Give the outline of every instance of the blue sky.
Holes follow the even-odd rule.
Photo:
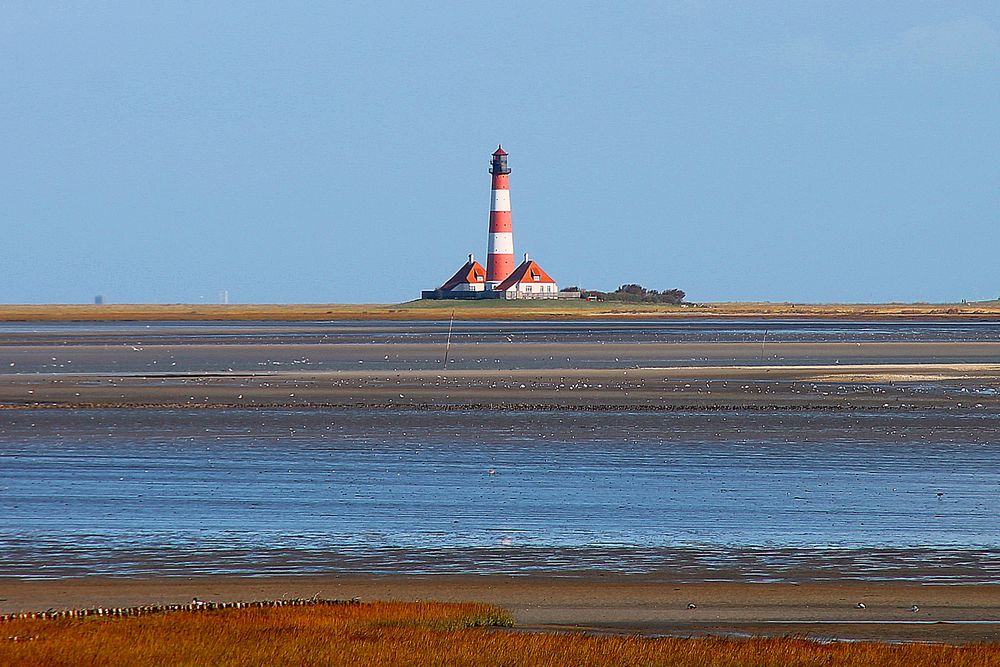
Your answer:
[[[100,293],[110,302],[217,302],[224,288],[233,302],[388,302],[408,300],[446,280],[470,252],[485,256],[489,197],[488,156],[501,141],[510,154],[515,251],[530,253],[561,284],[611,289],[624,282],[685,290],[693,300],[856,301],[952,301],[1000,296],[1000,6],[995,2],[507,2],[498,3],[6,2],[0,10],[0,214],[3,226],[1,302],[87,302]]]

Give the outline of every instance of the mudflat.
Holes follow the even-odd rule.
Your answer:
[[[363,371],[153,372],[66,374],[62,373],[0,374],[0,408],[167,407],[173,408],[362,407],[377,409],[576,409],[599,410],[756,409],[901,409],[926,407],[992,409],[1000,406],[1000,365],[989,363],[929,363],[768,366],[704,366],[615,369],[586,368],[442,371],[404,370]]]
[[[747,413],[856,412],[865,427],[843,426],[837,442],[895,443],[901,426],[911,435],[917,418],[929,453],[937,455],[936,427],[953,448],[968,443],[992,452],[993,442],[984,425],[1000,406],[1000,325],[987,323],[926,325],[745,322],[682,324],[591,322],[553,326],[538,322],[456,324],[453,333],[441,321],[412,323],[222,323],[10,324],[0,331],[0,406],[26,417],[6,420],[10,442],[28,442],[36,426],[31,410],[152,408],[159,416],[176,409],[222,415],[259,410],[261,425],[269,422],[268,410],[361,410],[373,428],[391,415],[393,432],[412,432],[425,412],[507,412],[527,432],[518,415],[560,413],[554,423],[535,429],[573,443],[574,413],[619,413],[602,427],[606,431],[634,432],[639,413],[689,411],[693,442],[735,443],[737,453],[753,418]],[[0,579],[0,611],[185,602],[194,597],[217,601],[296,597],[465,600],[495,603],[512,610],[523,628],[687,635],[737,633],[939,641],[996,641],[1000,618],[1000,586],[961,572],[965,562],[950,565],[958,585],[931,583],[941,572],[930,544],[925,566],[906,561],[906,580],[816,579],[782,571],[779,583],[713,582],[710,570],[693,580],[661,570],[655,576],[592,568],[587,571],[498,573],[416,574],[364,572],[283,575],[260,571],[255,576],[229,575],[42,578],[44,571]],[[921,526],[947,511],[949,523],[974,525],[988,499],[977,490],[926,488],[917,481],[902,514],[922,507]],[[995,558],[994,539],[980,529],[981,540],[967,540],[983,560]],[[10,538],[26,549],[43,550],[32,533],[11,525]],[[94,426],[61,424],[61,438],[89,440]],[[799,516],[799,497],[773,501],[775,510]],[[123,517],[133,516],[112,486],[109,507]],[[469,488],[484,480],[504,481],[504,473],[490,477],[484,465]],[[298,447],[289,430],[273,437],[281,446]],[[111,440],[132,437],[117,428],[102,432]],[[191,468],[196,471],[215,454],[199,454]],[[76,528],[57,534],[58,540],[75,540]],[[846,496],[864,509],[869,496]],[[359,432],[382,443],[386,436],[364,430]],[[712,410],[727,413],[722,421],[704,415]],[[771,438],[780,440],[778,426],[767,426]],[[295,483],[297,474],[283,468],[279,472]],[[307,432],[323,434],[330,420]],[[412,461],[427,460],[427,452],[416,452]],[[833,446],[830,462],[844,453]],[[101,415],[80,414],[103,424]],[[204,536],[192,528],[193,544]],[[734,490],[704,487],[720,494]]]
[[[718,322],[487,322],[381,322],[45,323],[6,324],[0,330],[0,405],[10,407],[81,407],[176,406],[207,407],[323,406],[432,409],[494,407],[580,409],[775,408],[824,407],[837,409],[931,407],[991,408],[997,405],[1000,380],[1000,325],[987,323],[885,323],[775,322],[750,320]]]

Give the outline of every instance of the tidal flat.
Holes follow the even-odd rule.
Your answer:
[[[501,322],[437,322],[13,323],[0,326],[0,610],[13,611],[149,595],[218,593],[218,599],[239,599],[264,581],[288,588],[354,586],[352,594],[409,597],[429,594],[508,605],[522,623],[545,628],[577,624],[612,629],[778,632],[780,621],[817,621],[797,628],[840,636],[995,639],[996,586],[1000,581],[1000,440],[1000,325],[974,322],[606,322]],[[533,602],[503,594],[513,583],[536,586]],[[767,610],[752,599],[774,595],[783,601]],[[557,592],[560,581],[575,582],[574,596]]]

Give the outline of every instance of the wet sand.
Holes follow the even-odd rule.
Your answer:
[[[858,639],[976,642],[1000,640],[1000,586],[949,586],[867,582],[778,584],[692,583],[642,577],[606,576],[571,578],[524,576],[323,576],[250,578],[219,577],[131,579],[91,578],[49,581],[0,579],[0,613],[91,607],[186,603],[194,597],[212,602],[320,596],[339,599],[477,601],[500,605],[514,612],[520,629],[630,633],[650,635],[761,634],[781,636],[789,634]]]
[[[360,407],[379,409],[503,409],[670,410],[879,409],[896,410],[912,408],[989,409],[1000,407],[1000,365],[972,363],[958,364],[920,364],[672,367],[668,368],[445,371],[363,371],[224,373],[83,373],[0,374],[0,408],[187,407],[199,408]]]

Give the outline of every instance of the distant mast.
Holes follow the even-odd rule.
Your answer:
[[[486,272],[486,289],[491,290],[505,280],[515,269],[509,189],[509,169],[507,163],[507,154],[500,145],[492,156],[490,172],[492,176],[492,191],[489,229],[488,254]]]

